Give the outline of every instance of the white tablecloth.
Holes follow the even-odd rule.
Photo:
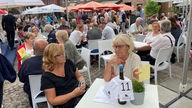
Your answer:
[[[100,88],[101,87],[104,85],[105,85],[105,83],[103,79],[99,79],[97,78],[86,93],[82,98],[75,108],[159,108],[159,103],[158,96],[157,85],[155,85],[145,84],[145,93],[144,104],[140,105],[134,105],[129,102],[128,102],[124,105],[117,104],[119,103],[117,102],[113,104],[111,104],[96,102],[94,100],[95,96]]]

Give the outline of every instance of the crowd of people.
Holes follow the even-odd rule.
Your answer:
[[[17,48],[18,72],[19,80],[24,83],[24,91],[28,94],[31,106],[32,104],[29,81],[28,75],[37,74],[42,74],[41,89],[44,93],[40,95],[45,95],[49,103],[55,107],[60,108],[65,108],[63,107],[71,108],[75,106],[86,91],[86,83],[82,86],[78,88],[78,82],[85,82],[84,77],[80,74],[78,70],[83,68],[85,62],[79,53],[78,48],[85,47],[89,48],[88,40],[97,40],[99,39],[104,40],[113,39],[112,43],[115,54],[108,62],[104,72],[104,81],[110,81],[115,76],[119,74],[118,67],[120,63],[124,65],[125,76],[131,79],[137,79],[139,75],[138,69],[142,61],[149,61],[152,66],[155,62],[158,52],[162,48],[166,48],[175,46],[181,34],[182,25],[178,20],[176,15],[168,17],[162,16],[158,18],[154,15],[151,16],[147,22],[145,22],[143,8],[139,6],[135,23],[131,24],[128,20],[128,16],[125,11],[121,10],[122,11],[108,10],[110,11],[103,10],[89,14],[82,12],[83,13],[78,12],[77,17],[68,21],[65,17],[57,18],[54,14],[52,18],[48,16],[43,16],[42,18],[35,16],[33,18],[23,17],[16,18],[10,13],[3,18],[2,23],[2,27],[7,33],[7,38],[10,50],[14,48],[15,29],[16,33],[20,39],[20,44]],[[135,48],[132,38],[137,36],[139,34],[145,35],[144,41],[147,45],[139,48]],[[133,50],[137,50],[137,53],[134,53]]]

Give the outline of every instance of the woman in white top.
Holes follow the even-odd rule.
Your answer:
[[[77,24],[77,25],[76,29],[72,32],[69,38],[69,41],[70,39],[72,43],[77,47],[81,46],[81,41],[85,39],[85,35],[83,34],[84,26],[83,24]]]
[[[144,41],[145,43],[149,44],[153,42],[157,37],[158,36],[160,36],[161,35],[160,30],[160,24],[158,22],[154,22],[153,24],[152,22],[152,32],[148,33],[145,38]]]
[[[104,72],[104,79],[105,81],[109,81],[114,77],[119,74],[119,65],[122,64],[124,65],[124,70],[123,68],[124,75],[130,79],[134,79],[134,78],[138,79],[139,75],[138,69],[141,63],[140,57],[136,54],[131,51],[134,49],[134,44],[131,38],[125,34],[120,34],[122,35],[116,36],[113,40],[113,46],[115,53],[115,54],[108,62]]]
[[[152,25],[152,32],[150,32],[148,33],[143,41],[144,42],[148,44],[150,44],[156,40],[161,34],[160,31],[160,24],[157,22],[153,22]],[[150,53],[150,50],[145,50],[143,51],[139,51],[136,53],[140,56],[146,55]]]

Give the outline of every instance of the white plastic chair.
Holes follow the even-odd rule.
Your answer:
[[[79,71],[80,73],[85,72],[89,73],[88,74],[89,81],[90,85],[92,84],[90,72],[90,52],[92,52],[88,49],[84,47],[82,47],[81,54],[82,58],[86,61],[86,66],[85,66],[80,70]]]
[[[157,84],[157,71],[159,71],[169,68],[169,76],[171,77],[172,76],[171,73],[171,65],[170,61],[171,55],[173,51],[173,48],[171,47],[169,48],[163,48],[159,50],[155,63],[155,65],[151,65],[151,66],[154,70],[155,84]]]
[[[98,41],[99,55],[99,71],[100,69],[100,59],[102,58],[104,61],[105,67],[108,60],[109,60],[112,55],[113,54],[104,54],[105,51],[109,51],[113,52],[114,51],[112,47],[112,39],[108,40],[100,40]]]
[[[185,33],[181,33],[181,35],[178,40],[176,47],[175,46],[176,50],[177,61],[178,63],[180,58],[179,54],[179,50],[183,48],[185,45],[185,37],[186,39]]]
[[[98,49],[98,40],[88,40],[88,47],[91,51],[95,49]],[[90,53],[90,55],[99,55],[99,51],[98,53]],[[100,39],[99,38],[99,40],[100,40]]]
[[[33,108],[38,108],[37,103],[46,102],[48,103],[46,98],[45,96],[38,96],[39,94],[43,92],[43,91],[40,90],[41,82],[41,76],[43,75],[40,74],[38,75],[29,75],[29,81],[31,93],[32,102],[33,106]],[[48,108],[52,108],[53,107],[49,104],[48,104]]]

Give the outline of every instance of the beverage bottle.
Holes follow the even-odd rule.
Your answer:
[[[119,69],[119,78],[122,80],[124,80],[123,68],[123,64],[120,64]],[[126,104],[126,101],[120,101],[119,97],[118,99],[118,103],[122,105]]]

